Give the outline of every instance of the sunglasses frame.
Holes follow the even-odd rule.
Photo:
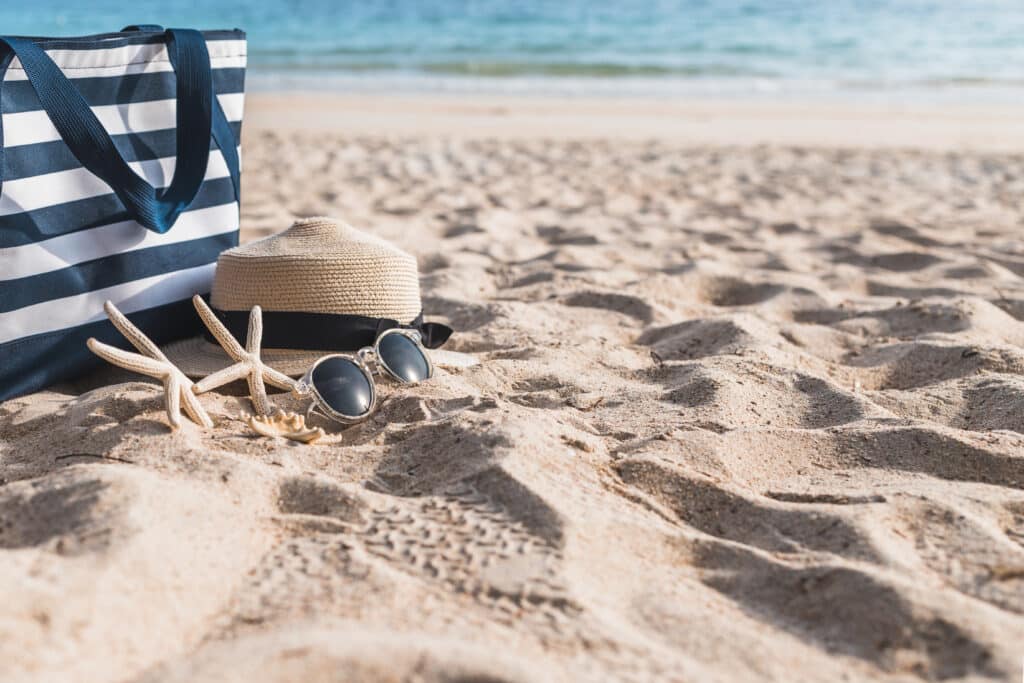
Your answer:
[[[372,371],[359,356],[345,353],[337,353],[323,356],[317,360],[296,384],[293,394],[299,397],[311,397],[313,401],[307,411],[307,416],[318,409],[328,418],[347,425],[359,423],[369,417],[375,411],[377,400],[377,392]],[[345,415],[333,409],[317,390],[312,378],[315,369],[323,362],[333,358],[341,358],[352,363],[363,373],[369,385],[371,394],[370,403],[365,413],[358,416]]]
[[[386,376],[400,384],[414,384],[419,383],[404,380],[394,372],[380,356],[379,348],[382,339],[389,335],[401,335],[411,340],[425,359],[427,366],[427,376],[422,381],[430,380],[434,373],[434,367],[429,355],[422,343],[422,337],[418,331],[400,328],[391,328],[378,335],[373,346],[364,347],[356,353],[366,364],[371,362]]]
[[[420,334],[416,331],[399,328],[392,328],[378,335],[373,346],[364,347],[354,354],[346,353],[329,354],[319,358],[297,382],[292,393],[297,397],[311,397],[313,401],[307,411],[307,416],[318,409],[327,417],[342,424],[349,425],[364,421],[373,414],[377,406],[377,388],[370,362],[384,375],[401,384],[416,384],[400,378],[379,355],[379,343],[388,334],[400,334],[412,340],[426,360],[428,371],[427,377],[423,381],[431,378],[435,370],[429,355],[422,343]],[[370,387],[371,395],[370,404],[365,413],[358,416],[345,415],[331,408],[316,388],[312,378],[315,370],[322,362],[334,358],[341,358],[354,364],[365,376]]]

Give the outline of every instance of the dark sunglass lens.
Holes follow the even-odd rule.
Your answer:
[[[389,370],[399,379],[404,382],[413,383],[427,379],[430,375],[430,366],[424,353],[418,344],[408,337],[402,334],[392,333],[384,336],[380,339],[378,350],[378,357]]]
[[[312,375],[312,385],[331,409],[345,416],[354,418],[361,417],[369,411],[373,398],[373,385],[358,365],[351,360],[339,357],[331,357],[316,365]]]

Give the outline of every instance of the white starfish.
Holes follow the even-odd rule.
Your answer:
[[[207,327],[228,355],[236,362],[232,365],[204,378],[193,386],[192,390],[198,394],[243,378],[247,379],[250,395],[256,414],[262,416],[270,416],[274,411],[267,396],[265,383],[287,390],[292,390],[296,384],[290,377],[269,367],[262,362],[260,355],[263,328],[261,307],[253,306],[250,316],[245,349],[224,326],[201,297],[197,295],[193,297],[194,306]]]
[[[128,352],[91,338],[87,339],[87,346],[95,354],[112,364],[162,381],[165,395],[165,407],[170,425],[174,430],[180,426],[182,407],[192,421],[206,427],[213,427],[213,423],[192,391],[193,382],[166,358],[160,349],[121,313],[112,302],[108,301],[103,305],[108,318],[129,342],[144,355]]]

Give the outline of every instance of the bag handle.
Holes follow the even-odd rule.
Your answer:
[[[205,176],[210,152],[209,141],[214,128],[214,97],[211,67],[205,40],[200,32],[190,29],[169,29],[165,32],[167,49],[177,84],[177,157],[174,175],[169,186],[159,192],[132,170],[119,153],[109,135],[81,95],[41,47],[26,38],[0,36],[0,50],[9,52],[5,59],[0,56],[0,65],[9,60],[11,53],[18,57],[43,107],[69,149],[84,167],[110,185],[135,221],[159,234],[171,228],[179,215],[194,199]],[[237,151],[233,143],[230,150],[237,162]],[[222,140],[217,140],[228,161]]]
[[[219,101],[214,93],[213,101],[212,122],[212,134],[215,142],[220,150],[232,180],[235,201],[240,203],[240,163],[238,149],[239,141],[233,130]],[[121,32],[145,32],[160,33],[165,31],[162,26],[154,24],[139,24],[124,27]],[[172,63],[175,56],[171,55]]]

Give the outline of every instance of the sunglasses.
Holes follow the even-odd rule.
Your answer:
[[[299,397],[311,397],[313,401],[307,414],[317,410],[327,417],[343,424],[353,424],[368,418],[376,408],[377,394],[373,376],[375,370],[401,384],[416,384],[433,376],[433,366],[423,345],[419,331],[400,329],[387,330],[378,336],[373,346],[360,349],[356,354],[332,354],[320,358],[297,383],[292,393]]]

